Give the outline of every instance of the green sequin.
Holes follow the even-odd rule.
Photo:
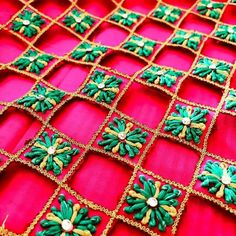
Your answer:
[[[166,21],[166,22],[175,23],[180,17],[182,13],[182,11],[180,9],[171,7],[169,6],[160,5],[155,11],[153,15],[155,17],[159,19],[162,19]]]
[[[197,6],[197,11],[201,14],[209,17],[214,19],[218,19],[220,16],[222,12],[222,10],[224,6],[224,4],[219,2],[215,2],[210,0],[201,0],[201,1]]]
[[[128,123],[123,119],[114,118],[113,122],[109,123],[108,127],[105,128],[105,132],[103,132],[102,136],[104,140],[98,142],[99,146],[104,146],[105,151],[111,151],[114,153],[118,153],[122,156],[125,156],[127,153],[130,158],[134,158],[137,154],[139,154],[141,147],[142,149],[142,144],[146,143],[146,138],[148,135],[148,133],[144,132],[139,128],[136,128],[132,130],[133,124],[129,122]]]
[[[106,75],[105,73],[100,71],[96,70],[90,79],[90,82],[88,82],[83,90],[83,93],[89,95],[87,96],[92,97],[97,100],[96,101],[100,102],[104,102],[110,104],[115,99],[116,95],[119,91],[119,88],[122,82],[122,79],[120,79],[115,76]]]
[[[209,110],[205,110],[198,108],[193,108],[190,106],[182,106],[178,104],[177,103],[176,108],[177,112],[179,113],[173,112],[172,112],[165,122],[166,126],[165,126],[164,130],[168,132],[171,131],[174,136],[178,136],[180,138],[184,138],[188,141],[189,141],[193,140],[196,144],[200,143],[200,137],[205,129],[206,128],[205,124],[207,121],[205,117],[209,112],[207,111]]]
[[[148,226],[153,228],[157,226],[161,232],[166,231],[166,227],[173,224],[173,217],[176,217],[177,213],[176,207],[177,207],[179,203],[177,199],[181,194],[180,190],[174,189],[168,184],[162,185],[162,187],[160,182],[155,182],[151,179],[146,179],[144,175],[140,175],[139,179],[142,185],[136,184],[133,185],[133,190],[129,190],[129,195],[126,199],[129,206],[124,208],[124,211],[129,214],[134,213],[134,219],[141,221],[141,223],[145,225],[148,224]]]
[[[33,50],[30,50],[27,52],[15,62],[14,63],[13,65],[17,67],[20,70],[24,70],[28,72],[37,73],[35,74],[40,74],[41,70],[44,69],[53,58],[53,56],[47,54],[43,54]]]
[[[31,151],[25,154],[26,157],[31,159],[32,164],[37,165],[39,165],[42,169],[46,168],[47,171],[53,171],[54,175],[58,176],[59,175],[61,174],[63,168],[67,167],[71,162],[73,156],[79,153],[79,151],[76,147],[72,149],[71,144],[67,142],[63,142],[63,141],[59,136],[58,134],[53,134],[50,138],[47,132],[42,133],[42,137],[37,139],[32,148]]]
[[[130,40],[126,42],[124,46],[122,47],[137,54],[140,56],[148,57],[153,51],[156,44],[156,42],[142,38],[143,37],[132,36]]]
[[[206,58],[201,58],[198,62],[193,71],[193,74],[196,75],[200,76],[201,78],[205,78],[214,82],[218,82],[222,84],[224,83],[226,79],[229,75],[231,66],[228,64],[224,62],[213,60]]]
[[[45,24],[45,20],[41,18],[41,16],[28,10],[24,10],[23,13],[19,14],[17,18],[13,21],[12,30],[17,32],[22,33],[26,36],[30,38],[39,33],[40,30],[42,25]]]
[[[22,104],[26,107],[30,107],[36,111],[45,113],[47,110],[51,109],[59,103],[64,96],[65,94],[64,92],[57,90],[53,90],[49,88],[47,88],[39,84],[37,84],[36,87],[37,88],[33,90],[25,96],[17,101],[18,104]]]
[[[228,40],[226,41],[236,42],[236,26],[223,25],[219,25],[219,26],[215,33],[215,36],[223,39]]]
[[[141,76],[141,78],[147,79],[147,82],[150,83],[155,84],[159,84],[162,86],[166,85],[166,86],[170,88],[174,84],[175,84],[178,77],[182,76],[182,73],[171,69],[167,69],[160,67],[153,66],[144,71],[144,72]]]
[[[92,17],[88,15],[85,13],[77,11],[79,10],[73,9],[65,18],[63,21],[67,27],[68,27],[75,30],[75,31],[80,33],[82,34],[88,29],[92,26],[95,21]]]
[[[137,14],[132,12],[129,12],[123,9],[119,9],[114,15],[112,15],[110,19],[125,26],[130,26],[137,22],[140,17],[141,16]]]
[[[183,45],[181,46],[186,46],[192,49],[197,50],[202,39],[202,35],[199,34],[195,32],[189,32],[181,30],[179,30],[175,33],[177,34],[173,37],[171,42],[174,44]]]
[[[85,42],[80,45],[73,51],[71,56],[72,58],[77,60],[82,59],[83,61],[90,62],[94,62],[96,58],[100,56],[106,52],[107,50],[107,48],[103,46],[98,45],[94,45]]]
[[[236,204],[236,167],[225,163],[221,163],[217,162],[207,161],[207,162],[204,168],[204,171],[199,175],[198,179],[202,182],[200,186],[207,188],[210,193],[215,194],[217,198],[222,198],[223,196],[227,204],[231,204],[230,203]]]
[[[40,232],[37,232],[36,236],[92,236],[96,231],[96,225],[100,223],[102,217],[98,216],[94,216],[90,217],[88,216],[89,210],[86,208],[72,202],[72,200],[66,200],[65,196],[62,193],[58,198],[60,205],[60,209],[54,206],[51,208],[51,212],[46,215],[46,219],[42,220],[41,223],[42,228],[46,229]]]

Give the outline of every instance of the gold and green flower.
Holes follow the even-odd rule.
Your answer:
[[[177,114],[176,112],[172,112],[165,122],[166,125],[164,129],[165,131],[170,132],[175,136],[177,136],[182,139],[187,139],[185,140],[189,141],[193,140],[196,144],[200,143],[200,138],[202,134],[206,127],[205,122],[206,124],[207,120],[205,117],[209,112],[207,109],[194,108],[190,106],[182,106],[178,104],[176,106]]]
[[[38,76],[41,72],[48,64],[53,58],[53,56],[46,54],[40,53],[34,50],[30,50],[25,53],[25,54],[12,64],[15,66],[20,70],[24,70],[28,72],[36,73]]]
[[[133,35],[130,40],[127,41],[123,47],[124,48],[137,54],[140,56],[148,57],[153,51],[156,44],[156,42],[146,39],[145,39],[142,37],[135,36]]]
[[[225,108],[228,110],[232,110],[236,111],[236,91],[232,90],[230,90],[228,95],[226,99]]]
[[[146,177],[140,174],[139,178],[141,185],[136,183],[133,186],[133,190],[130,190],[126,200],[129,206],[125,207],[124,211],[129,214],[135,213],[134,218],[142,223],[142,224],[147,225],[152,228],[157,227],[162,232],[166,231],[166,227],[173,224],[173,218],[176,217],[177,213],[176,207],[180,204],[177,199],[181,194],[181,190],[174,189],[168,184],[163,185],[158,181],[155,182],[151,179],[146,179]]]
[[[202,182],[200,186],[207,188],[210,193],[215,194],[217,198],[222,198],[223,196],[227,204],[236,204],[236,167],[222,162],[214,162],[210,160],[205,164],[204,171],[199,175],[198,179]]]
[[[130,122],[127,123],[124,118],[120,119],[116,117],[113,121],[109,123],[102,135],[103,140],[99,141],[98,144],[105,147],[103,148],[107,151],[111,151],[114,153],[118,153],[122,156],[128,155],[130,158],[134,158],[135,156],[139,154],[141,147],[142,149],[142,144],[146,143],[146,139],[149,133],[145,132],[141,132],[143,131],[139,128],[136,128],[132,129],[134,125]]]
[[[60,205],[60,209],[54,206],[51,208],[51,212],[47,213],[46,218],[41,221],[41,227],[45,229],[41,232],[37,232],[36,236],[92,236],[96,231],[96,225],[100,223],[102,217],[98,216],[94,216],[90,217],[88,216],[89,212],[88,208],[82,207],[78,203],[74,204],[72,200],[66,200],[65,196],[62,193],[58,198]]]
[[[53,171],[54,175],[58,176],[59,175],[61,174],[62,170],[70,164],[73,156],[79,153],[79,150],[76,148],[72,148],[70,143],[66,142],[64,142],[62,138],[60,138],[58,134],[54,134],[50,137],[47,132],[44,132],[41,137],[37,139],[32,148],[31,151],[26,153],[25,156],[26,157],[31,159],[32,164],[39,166],[41,169],[45,169],[48,171]]]
[[[39,84],[37,84],[35,89],[22,98],[18,100],[17,101],[18,104],[22,104],[26,107],[30,107],[37,112],[41,112],[45,113],[47,110],[51,109],[59,103],[63,97],[64,97],[65,93],[59,90],[55,90],[48,88],[45,87]]]
[[[226,40],[232,42],[236,42],[236,26],[223,25],[219,25],[219,26],[215,33],[215,36]]]
[[[11,26],[12,30],[20,33],[30,38],[34,36],[39,33],[43,24],[45,24],[45,20],[41,18],[41,16],[40,15],[28,10],[24,10],[23,13],[21,13],[14,19],[12,27]]]
[[[195,67],[193,71],[193,74],[198,76],[202,78],[205,78],[214,82],[218,82],[222,84],[224,83],[226,79],[229,75],[231,66],[228,64],[224,62],[215,60],[216,59],[201,58],[200,59]]]
[[[65,18],[63,21],[67,27],[68,27],[75,30],[75,31],[80,33],[83,34],[87,29],[91,28],[91,27],[95,21],[92,17],[87,14],[83,12],[78,11],[77,9],[73,9]]]

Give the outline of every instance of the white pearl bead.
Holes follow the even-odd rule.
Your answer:
[[[128,14],[125,13],[122,15],[124,19],[127,19],[128,18]]]
[[[30,21],[28,20],[24,20],[22,21],[23,25],[28,26],[30,23]]]
[[[191,123],[191,119],[189,117],[185,117],[182,119],[182,123],[185,125],[190,125]]]
[[[40,102],[41,101],[45,99],[45,96],[40,94],[37,96],[37,98]]]
[[[139,47],[143,47],[144,46],[144,42],[142,41],[138,41],[137,44]]]
[[[171,10],[167,9],[166,11],[165,9],[165,14],[168,15],[172,14],[171,13]]]
[[[150,197],[147,201],[146,203],[150,206],[152,207],[156,207],[158,204],[158,200],[156,198],[152,197]]]
[[[75,19],[76,23],[81,23],[82,19],[81,18],[77,18]]]
[[[126,134],[125,132],[122,132],[118,133],[118,138],[121,140],[125,140],[127,135]]]
[[[64,220],[63,220],[61,224],[62,228],[65,232],[71,232],[73,229],[73,225],[70,220],[66,219]]]
[[[222,183],[226,185],[229,185],[231,183],[231,179],[229,175],[226,173],[224,174],[223,175],[221,179]]]
[[[216,68],[216,63],[215,65],[214,63],[210,65],[209,68],[215,70]]]
[[[212,3],[209,3],[207,6],[207,8],[212,8],[213,7]]]
[[[47,151],[48,151],[48,154],[51,155],[55,154],[56,150],[57,149],[53,146],[50,146]]]
[[[157,76],[158,74],[159,76],[164,74],[164,71],[160,70],[156,72]]]
[[[96,86],[100,89],[101,89],[105,88],[105,84],[104,83],[100,83]]]
[[[228,33],[233,34],[234,32],[233,28],[229,27],[228,29]]]

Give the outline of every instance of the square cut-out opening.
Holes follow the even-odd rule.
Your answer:
[[[0,182],[2,188],[0,192],[0,221],[3,222],[7,215],[8,218],[5,224],[6,228],[14,232],[19,233],[23,233],[36,216],[42,209],[46,203],[53,193],[55,188],[56,188],[55,184],[50,181],[36,171],[29,168],[18,163],[13,163],[8,166],[0,175]]]
[[[236,159],[236,146],[234,142],[236,139],[236,124],[235,126],[236,118],[235,116],[220,113],[218,116],[215,124],[210,135],[208,143],[208,151],[222,156],[235,161]]]
[[[93,42],[108,46],[117,46],[123,42],[126,38],[128,36],[128,32],[120,27],[110,23],[104,22],[95,30],[89,38]]]
[[[4,30],[3,30],[1,31],[0,32],[1,35],[0,40],[0,52],[1,50],[0,57],[0,63],[8,63],[16,59],[27,47],[27,45],[22,41],[12,34]]]
[[[35,0],[32,4],[35,8],[46,15],[47,15],[52,18],[56,18],[56,17],[64,12],[70,5],[70,1],[66,0],[65,1],[55,0],[51,1],[43,0]]]
[[[189,1],[183,0],[177,0],[179,1],[173,0],[164,0],[162,1],[168,4],[182,8],[189,9],[192,5],[196,3],[196,1],[194,0],[187,0]]]
[[[73,100],[68,103],[57,112],[55,117],[52,119],[51,124],[57,128],[61,131],[82,143],[88,143],[94,134],[105,119],[108,112],[103,108],[95,104],[91,103],[87,101],[77,100]]]
[[[119,52],[121,51],[117,52],[112,52],[108,54],[103,59],[100,63],[101,65],[112,68],[112,69],[125,74],[132,75],[136,72],[143,68],[146,64],[142,60],[138,58],[133,55],[129,55],[123,52]]]
[[[138,12],[145,14],[149,13],[153,8],[154,10],[155,4],[156,6],[156,1],[154,0],[145,1],[143,0],[137,0],[135,1],[131,0],[128,0],[124,1],[124,2],[122,6],[125,8]]]
[[[84,162],[77,171],[72,177],[70,181],[70,186],[83,196],[88,199],[105,207],[109,209],[114,209],[118,203],[123,192],[128,183],[132,173],[132,171],[126,167],[119,163],[105,156],[95,153],[89,153],[87,157],[85,157]]]
[[[151,88],[137,83],[133,83],[124,96],[121,100],[118,106],[119,110],[132,117],[139,122],[148,126],[152,128],[156,128],[164,116],[165,113],[170,101],[170,97],[163,93],[162,93],[156,89]]]
[[[226,7],[223,14],[221,18],[221,22],[223,22],[229,24],[235,25],[236,23],[236,17],[235,19],[236,11],[236,5],[230,5],[226,6]]]
[[[207,39],[207,40],[204,45],[202,52],[203,55],[210,57],[215,58],[219,60],[225,60],[226,62],[233,63],[235,62],[236,54],[236,48],[234,45],[230,45],[230,48],[229,45],[223,42],[213,39]]]
[[[153,21],[155,20],[146,19],[138,28],[136,31],[138,34],[143,36],[147,38],[149,38],[153,40],[165,42],[170,36],[173,32],[173,29],[169,26],[161,22]]]
[[[155,63],[166,66],[173,67],[180,70],[188,71],[191,67],[195,57],[195,55],[191,52],[186,49],[177,47],[169,46],[167,46],[163,48],[157,56],[154,61]]]
[[[206,200],[191,196],[187,203],[186,208],[181,219],[177,232],[176,236],[189,235],[209,235],[207,236],[226,235],[232,236],[236,233],[236,228],[234,216],[225,210]],[[197,232],[195,233],[192,232]]]
[[[25,112],[14,108],[10,108],[1,116],[0,125],[0,147],[9,152],[15,153],[16,152],[26,144],[29,140],[33,139],[41,127],[41,123],[34,118],[32,116]],[[12,132],[9,132],[9,128],[10,130]]]
[[[91,0],[88,0],[84,1],[78,1],[77,4],[79,7],[84,9],[89,13],[101,18],[106,16],[107,15],[116,7],[114,3],[112,1],[108,0],[96,0],[98,1]]]
[[[188,14],[185,18],[183,22],[182,22],[180,26],[182,29],[191,30],[192,30],[208,34],[214,29],[215,24],[211,21],[205,19],[201,17],[194,14]]]
[[[30,90],[34,83],[34,82],[31,78],[24,76],[26,75],[19,74],[15,72],[11,72],[6,70],[2,70],[0,73],[1,80],[0,81],[0,101],[9,102],[14,101],[12,100],[18,99],[25,94]]]
[[[179,94],[180,97],[190,101],[213,107],[217,107],[220,101],[223,91],[217,87],[206,82],[204,82],[192,77],[188,77],[182,84],[180,89]]]
[[[185,185],[189,184],[191,182],[194,171],[195,171],[196,165],[200,156],[197,152],[183,145],[167,139],[158,139],[154,146],[146,157],[143,167],[165,178],[170,179],[173,181],[179,182]]]
[[[37,41],[35,45],[35,46],[44,51],[48,53],[52,53],[61,56],[71,51],[76,45],[80,43],[80,40],[71,33],[59,26],[55,25],[54,25],[41,36]]]
[[[0,13],[0,24],[6,24],[8,20],[9,21],[11,17],[19,11],[23,5],[22,4],[20,1],[10,0],[6,1],[0,1],[0,9],[2,9]]]
[[[45,77],[46,80],[56,87],[65,91],[70,92],[74,92],[79,88],[86,78],[89,73],[90,69],[91,69],[90,66],[77,64],[66,62],[62,63],[59,67],[55,68],[52,72]]]
[[[78,200],[73,196],[63,189],[62,189],[52,203],[45,213],[41,218],[30,234],[30,235],[34,236],[39,232],[45,229],[46,228],[41,227],[40,222],[44,219],[46,219],[46,215],[51,212],[51,207],[53,206],[57,208],[59,210],[61,210],[61,205],[58,200],[59,196],[63,194],[65,197],[66,201],[70,200],[74,203],[72,204],[79,204],[81,208],[87,208],[88,210],[88,217],[99,216],[101,219],[102,220],[98,223],[100,224],[95,225],[96,229],[96,233],[92,234],[95,235],[102,235],[102,233],[106,226],[110,218],[104,213],[98,210],[94,210],[85,205]]]

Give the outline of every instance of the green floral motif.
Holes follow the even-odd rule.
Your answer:
[[[67,142],[63,142],[63,141],[59,136],[58,134],[53,134],[50,138],[47,132],[42,133],[42,138],[38,138],[34,144],[30,152],[26,153],[25,155],[26,157],[31,159],[32,164],[37,165],[39,165],[43,170],[45,167],[47,171],[53,171],[54,175],[58,176],[59,175],[61,174],[63,168],[68,166],[71,162],[73,156],[79,153],[79,150],[75,148],[72,149],[71,144]]]
[[[182,106],[178,104],[177,103],[176,108],[177,112],[179,113],[173,112],[172,112],[170,116],[167,119],[165,123],[166,125],[164,129],[166,131],[171,131],[174,136],[178,136],[180,138],[184,138],[188,141],[189,141],[193,140],[196,144],[200,143],[200,137],[206,127],[205,124],[207,120],[206,120],[205,116],[209,113],[207,109],[194,108],[194,109],[190,106]]]
[[[73,9],[65,18],[63,21],[67,27],[68,27],[75,30],[75,31],[80,33],[82,34],[93,25],[94,21],[95,22],[93,18],[92,18],[88,15],[75,9]]]
[[[156,44],[156,42],[142,38],[143,37],[132,36],[130,40],[126,42],[124,46],[122,47],[137,54],[140,56],[143,56],[148,57],[153,51]]]
[[[103,46],[99,45],[93,45],[85,42],[80,45],[73,51],[72,55],[71,55],[73,59],[78,59],[76,60],[82,59],[82,61],[90,62],[94,62],[96,58],[100,56],[106,52],[107,50],[107,48]]]
[[[236,42],[236,26],[222,25],[220,25],[215,33],[215,37],[216,36],[223,39],[233,42]]]
[[[214,82],[218,82],[222,84],[223,84],[230,73],[230,65],[224,62],[213,60],[206,58],[201,58],[197,64],[193,71],[193,74],[196,75],[200,76],[201,78],[205,78]]]
[[[58,198],[60,205],[60,209],[54,206],[51,208],[51,212],[46,215],[46,219],[41,220],[41,226],[46,229],[40,232],[37,232],[36,236],[92,236],[96,231],[96,225],[100,223],[102,217],[98,216],[94,216],[90,217],[88,215],[89,212],[87,208],[82,207],[78,204],[74,204],[72,200],[66,200],[65,196],[62,193]]]
[[[134,213],[134,217],[136,220],[140,220],[142,224],[146,225],[147,223],[150,227],[154,227],[158,226],[158,229],[162,232],[166,230],[166,227],[173,224],[173,217],[176,217],[177,213],[176,207],[177,207],[179,203],[177,199],[181,194],[181,190],[173,189],[169,184],[161,185],[160,181],[155,182],[151,179],[146,179],[144,175],[140,175],[139,179],[142,184],[142,187],[138,184],[134,184],[133,189],[129,191],[129,195],[126,199],[129,206],[124,208],[124,211],[129,214]]]
[[[195,32],[187,32],[182,30],[178,30],[175,35],[171,42],[174,44],[183,45],[181,46],[186,46],[192,49],[197,50],[200,43],[202,39],[202,35],[199,34]]]
[[[15,62],[14,63],[13,65],[17,67],[18,67],[19,70],[24,70],[28,72],[37,73],[35,74],[40,74],[41,70],[44,69],[53,58],[53,56],[47,54],[43,54],[33,50],[30,50],[27,52]]]
[[[113,15],[112,15],[110,19],[125,26],[130,26],[135,23],[137,22],[140,17],[141,16],[135,13],[126,11],[124,9],[120,9]]]
[[[144,71],[144,72],[141,76],[141,78],[147,79],[147,82],[150,83],[159,84],[162,86],[166,85],[166,86],[170,88],[174,84],[175,84],[178,77],[182,76],[182,73],[171,69],[167,69],[160,67],[153,66]]]
[[[202,187],[206,187],[210,193],[215,194],[217,198],[221,198],[224,197],[225,201],[229,204],[231,203],[236,204],[236,167],[225,163],[221,163],[217,162],[207,161],[204,170],[198,178],[202,183],[201,184]]]
[[[134,158],[139,153],[142,146],[146,141],[146,137],[148,136],[148,132],[142,132],[141,128],[136,128],[132,130],[133,124],[129,122],[128,123],[123,119],[114,118],[113,122],[110,122],[103,133],[102,136],[104,140],[98,142],[99,146],[104,146],[105,151],[111,151],[114,153],[118,153],[118,151],[121,156],[125,156],[127,153],[130,158]]]
[[[17,101],[18,104],[22,104],[26,107],[30,107],[34,110],[38,112],[42,112],[44,113],[48,110],[53,108],[57,103],[59,103],[65,94],[65,93],[58,90],[53,90],[49,88],[47,88],[39,84],[37,84],[36,87],[37,88],[33,90],[25,96]]]
[[[24,10],[24,12],[18,15],[18,16],[14,21],[12,26],[12,30],[17,32],[22,33],[26,36],[30,38],[37,34],[40,31],[41,27],[45,22],[45,20],[41,18],[41,16],[37,14],[27,10]]]
[[[155,17],[159,19],[162,19],[166,21],[166,22],[175,23],[180,17],[182,13],[182,11],[180,9],[169,6],[160,5],[155,11],[153,15]]]
[[[225,107],[227,110],[231,110],[232,109],[236,111],[236,91],[231,90],[229,93],[229,94],[226,99],[226,102]]]
[[[219,2],[215,2],[210,0],[201,0],[197,7],[197,10],[200,14],[205,15],[214,19],[218,19],[220,16],[222,12],[222,10],[224,6],[224,4]]]
[[[87,94],[89,97],[93,97],[96,101],[100,102],[104,102],[110,104],[114,99],[119,91],[119,89],[120,85],[123,81],[115,76],[106,75],[104,72],[98,71],[96,70],[92,76],[90,81],[87,85],[86,83],[85,89],[83,89],[83,93]]]

